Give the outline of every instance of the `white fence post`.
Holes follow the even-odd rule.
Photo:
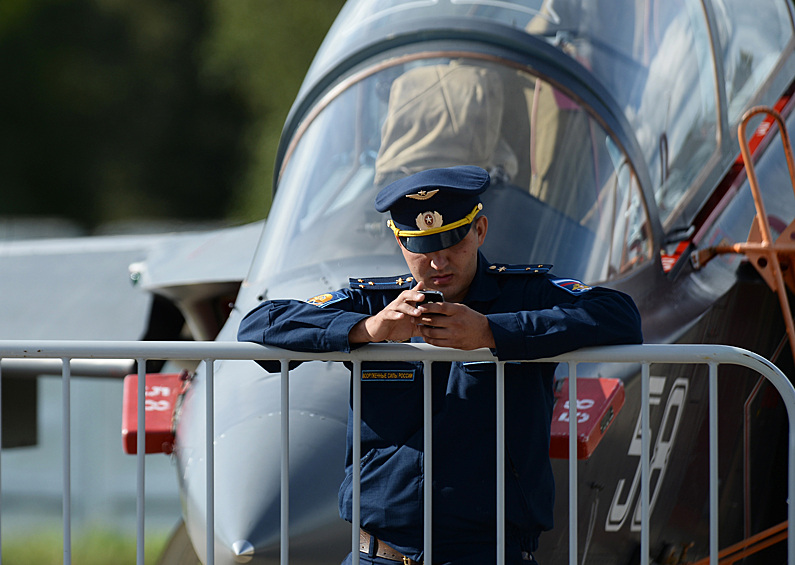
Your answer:
[[[145,539],[144,535],[145,517],[145,411],[146,397],[145,392],[146,362],[145,358],[137,358],[138,367],[137,398],[137,453],[136,457],[137,465],[137,480],[136,503],[137,508],[136,559],[137,565],[145,565]]]
[[[497,565],[505,565],[506,538],[505,493],[506,488],[505,477],[505,462],[506,458],[505,439],[505,369],[504,362],[496,362],[496,414],[497,422],[496,444],[497,458],[496,464],[497,516]]]
[[[352,399],[353,421],[352,448],[352,469],[353,473],[352,484],[352,565],[359,565],[359,540],[361,523],[360,516],[361,488],[361,393],[362,378],[361,360],[354,357],[352,375]]]
[[[63,559],[64,565],[71,565],[71,457],[71,423],[70,419],[71,407],[71,369],[69,357],[63,357],[62,362],[62,439],[63,443],[62,447],[63,481]]]
[[[719,519],[718,496],[718,365],[714,362],[709,362],[709,427],[710,435],[709,439],[710,495],[710,559],[712,563],[718,563],[718,541]]]
[[[2,432],[2,358],[0,358],[0,442],[1,444]],[[2,516],[2,476],[1,470],[0,472],[0,516]],[[2,549],[2,525],[0,519],[0,549]],[[2,565],[2,551],[0,551],[0,565]],[[1,458],[0,456],[0,469],[2,469]],[[2,449],[0,447],[0,453],[2,453]]]
[[[423,513],[423,542],[424,560],[432,564],[432,474],[433,464],[432,441],[432,363],[426,360],[423,363],[423,417],[424,425],[423,429],[424,451],[423,461],[424,465],[424,484],[423,500],[424,504]]]
[[[206,388],[206,483],[207,490],[206,497],[207,514],[206,519],[206,565],[214,565],[215,550],[214,535],[215,531],[214,520],[214,360],[210,358],[205,358]]]
[[[576,565],[578,556],[578,515],[577,508],[578,500],[577,435],[577,363],[568,361],[569,410],[568,414],[569,420],[569,483],[568,487],[569,493],[569,565]]]
[[[289,561],[289,359],[280,359],[281,373],[281,397],[280,401],[281,411],[281,473],[280,528],[280,565],[288,565]]]
[[[649,534],[649,524],[650,516],[649,505],[650,495],[649,488],[650,466],[650,444],[651,440],[650,423],[650,407],[649,403],[650,393],[650,363],[643,362],[641,368],[641,565],[649,565],[649,549],[650,545]]]

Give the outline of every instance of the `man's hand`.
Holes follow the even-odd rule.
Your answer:
[[[465,350],[471,350],[485,347],[492,348],[496,347],[487,317],[475,311],[465,305],[457,303],[430,303],[418,307],[422,313],[418,320],[419,324],[418,329],[425,342],[437,346],[455,348]]]
[[[415,336],[419,336],[418,324],[421,313],[416,304],[424,300],[424,295],[417,291],[425,288],[423,282],[419,282],[414,288],[402,292],[392,303],[376,314],[357,323],[351,330],[348,337],[349,343],[364,343],[390,341],[405,341]]]

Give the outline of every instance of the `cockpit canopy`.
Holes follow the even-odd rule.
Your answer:
[[[776,69],[788,62],[794,36],[788,2],[732,0],[528,0],[517,2],[484,0],[354,0],[346,4],[313,63],[287,125],[278,161],[278,188],[265,235],[266,252],[254,271],[257,278],[299,266],[361,255],[397,255],[399,251],[382,215],[372,208],[376,193],[388,182],[425,168],[476,164],[490,171],[494,184],[484,196],[484,211],[491,221],[485,251],[491,260],[524,263],[554,263],[556,272],[594,283],[624,275],[653,257],[653,221],[669,232],[682,223],[687,209],[700,204],[700,187],[736,156],[731,133],[748,105],[781,94],[767,88]],[[610,96],[626,132],[619,132],[587,102],[588,96],[561,86],[554,73],[555,64],[585,74]],[[498,37],[496,24],[508,34],[532,35],[555,47],[556,61],[522,63],[518,41]],[[629,152],[619,133],[633,137],[635,153]],[[459,31],[445,40],[444,22]],[[421,30],[439,30],[443,31],[424,39]]]
[[[295,146],[284,171],[267,231],[281,234],[284,247],[277,251],[283,260],[276,269],[344,258],[356,253],[399,254],[393,234],[386,226],[386,215],[376,212],[372,204],[378,191],[391,181],[427,168],[469,164],[483,167],[492,175],[492,185],[483,196],[484,212],[491,220],[485,252],[507,262],[555,262],[568,273],[590,280],[603,280],[614,273],[625,272],[651,256],[647,216],[633,171],[606,131],[574,101],[533,74],[483,58],[429,56],[425,59],[413,56],[403,62],[399,58],[345,88],[318,113]]]

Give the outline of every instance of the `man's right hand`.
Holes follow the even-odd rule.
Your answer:
[[[417,307],[417,303],[423,301],[424,297],[419,291],[425,288],[423,282],[419,282],[414,288],[402,292],[397,298],[378,313],[357,323],[350,331],[348,339],[350,344],[390,341],[406,341],[412,337],[420,335],[417,326],[418,320],[421,315],[420,311]]]

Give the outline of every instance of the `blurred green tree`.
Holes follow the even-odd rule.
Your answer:
[[[252,120],[247,132],[246,141],[249,164],[233,203],[233,216],[248,220],[262,218],[270,206],[274,161],[281,131],[295,96],[322,40],[345,2],[341,0],[293,0],[286,2],[271,0],[213,0],[213,16],[214,28],[205,45],[206,70],[227,86],[240,91]]]
[[[6,0],[0,8],[0,73],[5,87],[0,90],[0,195],[0,215],[53,215],[71,218],[90,229],[102,223],[133,218],[225,219],[239,221],[263,218],[267,213],[276,143],[287,112],[314,53],[343,2],[324,0],[283,2],[235,0]]]

